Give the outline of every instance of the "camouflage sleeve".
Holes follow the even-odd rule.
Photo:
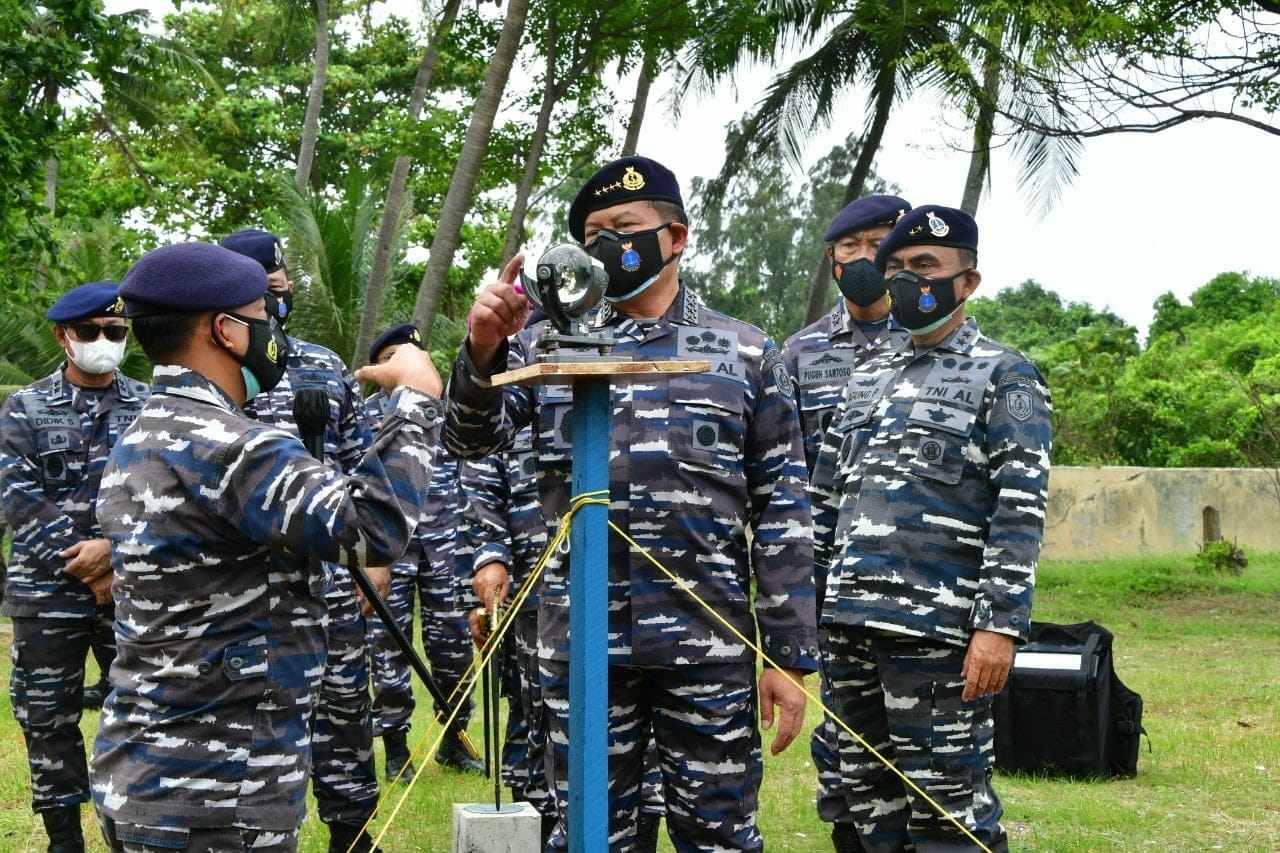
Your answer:
[[[830,421],[830,425],[824,434],[809,483],[809,495],[811,503],[813,531],[815,591],[818,607],[821,608],[831,563],[842,488],[842,484],[837,482],[838,460],[842,435],[830,428],[840,422],[844,406],[843,399],[841,405],[836,408]]]
[[[339,436],[339,462],[344,472],[351,473],[356,470],[362,456],[373,440],[374,421],[370,420],[368,408],[360,392],[359,386],[352,373],[343,364],[340,370],[342,393],[342,402],[340,407]]]
[[[472,554],[471,568],[473,573],[486,565],[496,562],[503,564],[513,576],[513,585],[517,582],[514,576],[517,570],[511,550],[511,533],[508,515],[508,481],[503,470],[505,456],[498,454],[486,458],[462,463],[460,473],[460,484],[465,497],[463,516],[463,530]]]
[[[752,561],[756,582],[755,609],[764,651],[779,665],[806,671],[816,670],[816,624],[813,583],[813,546],[810,506],[806,491],[807,477],[795,391],[777,347],[767,340],[759,373],[759,389],[745,447],[745,468],[751,503]]]
[[[465,341],[460,348],[446,388],[446,414],[443,439],[450,450],[462,459],[477,459],[495,452],[508,445],[514,435],[531,418],[533,397],[531,390],[516,386],[496,387],[483,378],[472,360]],[[523,336],[515,336],[504,343],[495,357],[495,366],[505,362],[508,369],[515,369],[527,363]]]
[[[389,565],[401,557],[426,496],[441,417],[440,401],[403,387],[397,391],[377,435],[351,475],[344,475],[311,457],[295,437],[278,430],[254,430],[230,446],[223,462],[226,471],[214,498],[216,509],[253,541],[329,562]]]
[[[1044,526],[1051,448],[1051,399],[1043,379],[1031,362],[1021,361],[993,377],[994,395],[988,418],[989,483],[995,499],[983,559],[983,564],[970,627],[1009,634],[1021,641],[1027,640],[1036,570]]]
[[[38,451],[23,407],[16,395],[10,397],[0,409],[0,506],[15,538],[22,540],[35,558],[46,565],[57,565],[60,559],[57,554],[84,538],[76,529],[74,520],[46,496],[39,472]]]

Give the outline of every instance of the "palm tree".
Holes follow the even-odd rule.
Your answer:
[[[379,312],[388,272],[392,262],[392,246],[404,204],[412,160],[409,154],[401,153],[395,158],[391,179],[387,189],[378,240],[365,292],[365,300],[355,347],[355,355],[361,359],[372,344],[378,325]],[[447,0],[442,10],[417,69],[408,109],[408,119],[411,123],[419,120],[429,91],[443,41],[452,27],[458,13],[461,0]]]
[[[315,0],[314,12],[315,53],[313,74],[309,89],[307,104],[294,179],[297,188],[305,187],[309,181],[314,159],[319,125],[319,118],[328,71],[329,55],[328,29],[329,17],[329,0]]]
[[[498,43],[489,65],[484,84],[477,99],[461,153],[440,212],[427,266],[418,293],[413,312],[413,321],[429,336],[447,272],[453,261],[465,216],[471,204],[481,165],[488,148],[489,138],[523,32],[529,5],[528,0],[508,0],[506,15]]]

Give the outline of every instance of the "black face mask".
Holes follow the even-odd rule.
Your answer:
[[[293,302],[293,290],[287,290],[275,291],[267,290],[266,295],[267,314],[274,318],[282,327],[291,313]]]
[[[672,224],[668,222],[655,228],[632,232],[618,232],[606,229],[600,230],[593,241],[584,246],[587,254],[599,260],[610,278],[603,298],[613,302],[620,302],[638,295],[654,283],[663,269],[675,261],[678,255],[662,260],[658,233]]]
[[[923,336],[935,331],[948,321],[964,300],[956,300],[954,281],[972,269],[944,278],[925,278],[906,270],[899,272],[889,279],[888,285],[891,301],[891,312],[895,320],[912,335]]]
[[[286,369],[288,352],[288,340],[274,319],[262,319],[247,317],[231,312],[223,312],[227,317],[246,326],[250,333],[249,347],[243,357],[219,342],[221,347],[241,363],[246,386],[246,401],[259,393],[269,391],[279,383]]]
[[[865,307],[872,305],[884,296],[887,288],[884,276],[869,259],[860,258],[847,263],[833,262],[832,272],[842,294],[855,305]]]

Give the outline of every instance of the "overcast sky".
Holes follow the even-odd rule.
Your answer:
[[[1241,271],[1280,279],[1280,137],[1229,122],[1204,122],[1154,134],[1119,135],[1086,141],[1077,179],[1064,190],[1054,209],[1042,220],[1016,188],[1017,168],[1007,151],[996,152],[991,187],[979,206],[981,288],[977,294],[987,296],[1031,278],[1068,300],[1109,308],[1146,333],[1156,296],[1170,290],[1182,300],[1221,271]],[[947,140],[965,141],[962,132],[937,125],[940,113],[930,102],[916,100],[892,118],[874,168],[882,178],[898,185],[912,205],[931,203],[959,207],[968,165],[967,154],[947,148]],[[751,96],[735,102],[729,90],[687,103],[677,124],[662,99],[654,99],[638,150],[671,166],[685,188],[694,176],[713,176],[723,163],[723,127],[750,107],[769,78],[765,74]],[[862,129],[864,100],[852,97],[835,114],[847,117],[847,126],[816,137],[806,152],[810,163],[818,160],[851,131]]]

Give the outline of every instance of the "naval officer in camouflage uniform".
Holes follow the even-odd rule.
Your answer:
[[[1051,438],[1049,393],[1037,368],[1020,352],[983,337],[962,306],[977,287],[977,225],[962,211],[928,204],[905,215],[880,245],[875,264],[887,274],[894,315],[912,337],[908,346],[873,358],[854,373],[826,436],[813,477],[817,570],[828,574],[822,621],[829,636],[823,659],[838,716],[991,850],[1007,849],[1000,802],[991,784],[993,753],[992,699],[1006,684],[1015,645],[1027,638],[1046,499]],[[845,731],[840,732],[840,766],[861,844],[847,839],[837,851],[872,851],[973,849],[973,842]]]
[[[467,627],[467,618],[461,604],[459,571],[455,563],[456,541],[459,534],[459,483],[458,460],[441,447],[437,452],[429,493],[410,545],[402,559],[391,567],[391,587],[386,601],[404,635],[412,638],[415,598],[421,602],[423,648],[432,676],[446,696],[454,697],[454,706],[460,705],[458,719],[465,728],[475,707],[469,691],[458,690],[474,656]],[[373,734],[384,740],[387,780],[411,781],[415,776],[407,740],[415,704],[409,662],[377,617],[367,621],[371,657]],[[402,346],[422,347],[421,333],[414,324],[400,324],[384,331],[372,344],[368,360],[374,364],[385,362]],[[469,753],[452,729],[445,731],[435,761],[450,768],[482,773],[485,765]],[[371,422],[378,423],[390,397],[379,389],[365,400]]]
[[[590,316],[590,326],[616,339],[615,353],[644,360],[708,359],[710,373],[614,386],[610,462],[611,519],[747,638],[755,638],[775,663],[797,682],[816,667],[810,515],[806,497],[802,439],[791,380],[776,346],[758,329],[709,309],[679,278],[678,261],[690,234],[677,183],[671,171],[646,157],[628,157],[606,165],[588,180],[570,207],[569,230],[610,274],[606,302]],[[644,757],[651,723],[664,783],[669,833],[677,849],[760,850],[764,844],[754,822],[762,767],[757,711],[765,728],[778,724],[771,751],[781,752],[802,727],[805,696],[783,673],[768,667],[755,684],[755,653],[619,537],[609,536],[610,845],[614,850],[630,850],[637,822]],[[472,309],[470,331],[450,380],[446,438],[463,457],[478,457],[505,445],[525,423],[533,423],[544,518],[553,532],[570,501],[572,391],[568,386],[493,388],[487,377],[535,359],[537,330],[519,335],[528,313],[526,299],[513,288],[522,258],[518,255],[480,295]],[[539,608],[540,682],[550,715],[551,767],[562,820],[567,797],[568,561],[562,553],[545,570]],[[564,834],[557,829],[550,846],[565,848]]]
[[[90,799],[85,747],[79,726],[84,704],[82,689],[86,653],[96,637],[111,637],[109,548],[92,510],[111,448],[139,414],[150,392],[147,386],[122,374],[117,367],[123,357],[128,332],[115,282],[95,282],[70,289],[45,314],[67,358],[52,374],[13,393],[0,409],[0,506],[13,529],[12,555],[2,613],[14,623],[10,701],[26,743],[32,783],[32,808],[41,815],[55,853],[84,850],[79,806]]]
[[[140,344],[156,365],[152,398],[133,427],[115,448],[106,472],[98,512],[112,549],[118,654],[92,760],[93,794],[106,838],[114,851],[295,850],[311,762],[309,722],[324,671],[327,575],[323,563],[388,565],[401,555],[412,531],[410,516],[424,499],[440,416],[440,380],[425,353],[409,354],[362,372],[363,378],[397,389],[381,429],[350,476],[312,457],[294,435],[245,416],[244,402],[274,387],[285,371],[287,341],[266,310],[266,276],[259,263],[219,246],[193,242],[156,249],[133,266],[120,287]]]
[[[358,838],[360,851],[372,846],[363,827],[378,804],[378,784],[374,765],[369,691],[369,663],[366,622],[350,572],[339,565],[327,566],[330,583],[326,595],[329,605],[326,670],[314,721],[312,779],[319,817],[330,829],[330,851],[345,853]],[[244,405],[247,416],[299,435],[293,411],[296,392],[302,388],[323,388],[329,399],[329,414],[324,431],[325,461],[338,466],[345,473],[352,474],[373,438],[360,388],[339,356],[329,349],[288,335],[288,362],[279,384]],[[279,236],[260,229],[243,229],[225,237],[221,245],[260,263],[267,274],[268,292],[274,301],[276,322],[285,325],[294,307],[294,283],[289,277]],[[368,574],[384,596],[390,586],[388,568],[369,567]]]
[[[876,251],[897,220],[912,209],[908,201],[893,195],[870,195],[849,203],[835,216],[824,235],[825,249],[841,297],[827,315],[791,336],[783,345],[783,354],[797,386],[808,471],[812,474],[822,439],[853,371],[875,354],[898,349],[909,337],[891,316],[885,276],[874,264]],[[826,714],[811,736],[810,748],[818,778],[816,805],[821,820],[832,824],[832,835],[838,845],[840,836],[855,840],[856,834],[845,798],[838,763],[838,729],[831,717]],[[830,694],[826,678],[822,676],[823,703],[830,708]],[[819,607],[825,590],[816,588]]]

